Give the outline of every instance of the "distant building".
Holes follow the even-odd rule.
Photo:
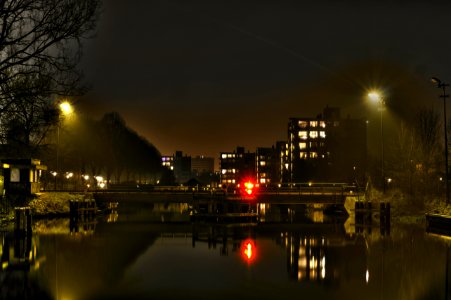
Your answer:
[[[279,157],[280,153],[277,148],[273,147],[269,148],[258,147],[256,151],[256,168],[257,182],[261,185],[267,185],[276,184],[281,181],[280,162]]]
[[[191,171],[193,175],[198,176],[199,176],[204,173],[214,173],[214,158],[212,157],[198,156],[194,157],[191,157]]]
[[[231,185],[235,185],[246,179],[250,178],[256,181],[256,166],[255,153],[245,152],[244,147],[238,147],[232,152],[221,152],[220,155],[220,180],[221,184]]]
[[[174,156],[162,156],[162,166],[167,168],[172,171],[174,170]]]
[[[363,179],[366,168],[366,121],[362,119],[341,118],[339,108],[334,108],[326,107],[322,113],[315,118],[304,117],[302,118],[290,118],[288,126],[288,141],[284,163],[290,177],[288,181],[293,182],[304,182],[312,180],[323,181],[351,181]]]
[[[277,157],[279,161],[277,165],[279,168],[278,172],[279,176],[279,181],[282,182],[290,182],[291,178],[291,174],[289,166],[290,166],[289,155],[290,154],[288,150],[289,144],[285,141],[277,141],[276,144]]]
[[[183,151],[176,151],[175,155],[169,156],[162,156],[162,165],[172,171],[174,175],[176,183],[182,184],[187,183],[191,179],[195,179],[206,185],[211,185],[215,180],[217,183],[216,175],[214,171],[214,158],[210,157],[202,156],[190,157],[192,156],[183,155]]]
[[[174,174],[176,181],[176,182],[181,183],[181,184],[186,182],[191,179],[191,156],[183,155],[183,151],[176,151],[174,158]]]

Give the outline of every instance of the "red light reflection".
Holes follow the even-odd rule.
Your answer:
[[[241,249],[241,253],[244,260],[248,263],[250,263],[254,261],[256,256],[256,249],[255,242],[251,239],[246,239],[242,244]]]

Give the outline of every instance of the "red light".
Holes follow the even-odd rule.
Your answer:
[[[246,196],[252,196],[254,192],[254,188],[258,187],[250,180],[248,180],[243,183],[243,191]]]

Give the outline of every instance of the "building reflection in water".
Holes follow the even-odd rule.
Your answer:
[[[229,256],[229,249],[233,252],[240,251],[242,257],[246,262],[250,262],[254,261],[256,256],[255,235],[254,229],[255,225],[249,225],[247,226],[243,224],[213,225],[198,223],[193,223],[192,243],[193,249],[199,243],[203,243],[207,244],[209,249],[216,249],[219,244],[219,252],[221,256]]]
[[[354,278],[363,282],[369,280],[369,273],[367,265],[367,252],[364,237],[359,235],[356,239],[349,239],[344,233],[341,238],[333,237],[328,237],[320,235],[302,234],[291,232],[281,232],[279,243],[287,250],[287,269],[291,278],[298,281],[309,281],[338,284],[343,276],[347,278]]]
[[[287,266],[290,277],[302,281],[316,281],[325,280],[326,276],[331,277],[333,273],[332,268],[327,265],[328,269],[326,269],[326,255],[327,251],[324,237],[308,237],[306,236],[302,237],[298,235],[286,233],[281,233],[281,239],[287,251],[288,261]]]

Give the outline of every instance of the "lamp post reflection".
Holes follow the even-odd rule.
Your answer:
[[[447,128],[446,107],[446,98],[450,97],[446,93],[446,87],[450,86],[449,85],[449,84],[443,82],[439,79],[436,77],[432,77],[431,80],[432,83],[436,84],[437,88],[438,88],[442,89],[443,93],[443,94],[438,97],[443,98],[444,121],[444,138],[445,146],[444,144],[445,150],[445,175],[446,197],[446,204],[450,203],[449,202],[449,173],[448,168],[449,170],[448,157],[448,149]]]
[[[381,172],[382,182],[383,192],[385,195],[386,187],[384,167],[384,146],[383,125],[383,112],[385,109],[385,101],[384,99],[379,92],[375,91],[368,93],[368,98],[372,101],[378,104],[378,109],[380,112],[380,129],[381,151]]]

